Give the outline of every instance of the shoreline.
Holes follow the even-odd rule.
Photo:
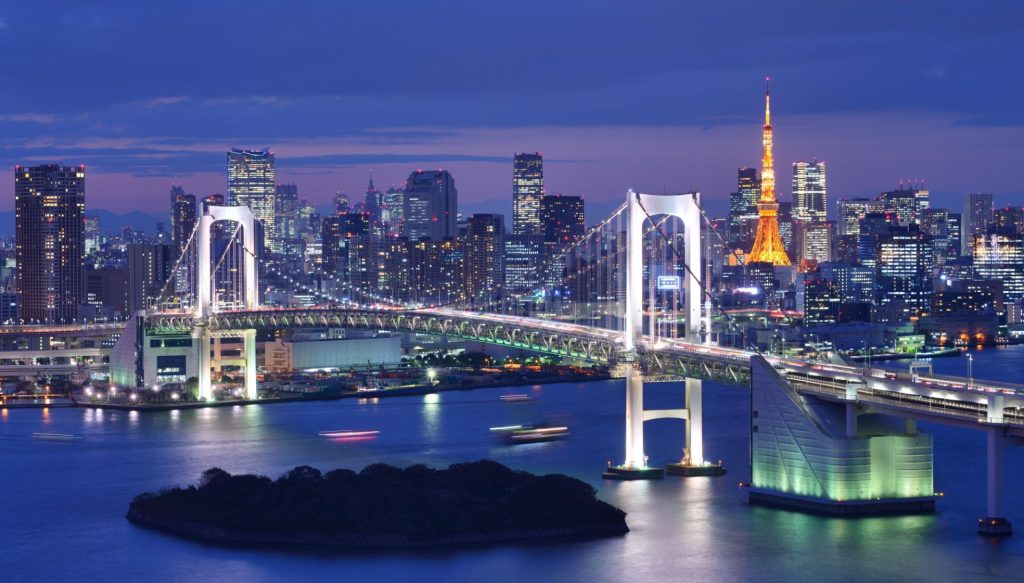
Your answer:
[[[512,387],[607,380],[611,378],[608,374],[578,375],[534,378],[520,382],[485,382],[469,385],[454,384],[430,386],[426,385],[406,388],[343,392],[331,395],[313,394],[309,396],[292,396],[276,398],[227,400],[223,401],[146,404],[116,403],[92,403],[76,401],[63,406],[67,407],[101,409],[123,411],[158,412],[185,409],[199,409],[211,407],[241,406],[320,401],[329,401],[345,399],[369,399],[424,395],[452,391],[470,391],[478,389]],[[43,408],[48,405],[25,405],[18,408]]]
[[[196,542],[227,547],[266,548],[284,551],[331,551],[335,552],[434,549],[467,545],[511,544],[558,540],[574,541],[625,535],[630,531],[625,522],[621,528],[608,526],[504,531],[447,536],[429,540],[419,540],[403,535],[320,535],[312,534],[285,536],[276,534],[235,531],[143,512],[132,505],[125,517],[132,524]]]

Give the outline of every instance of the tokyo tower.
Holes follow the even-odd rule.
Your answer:
[[[778,225],[778,211],[779,205],[775,195],[775,179],[773,163],[773,131],[770,121],[770,93],[766,80],[766,93],[765,124],[763,128],[763,148],[761,190],[758,204],[759,218],[755,241],[747,261],[770,263],[777,266],[790,266],[791,262],[781,238]]]

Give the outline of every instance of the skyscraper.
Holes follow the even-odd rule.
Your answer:
[[[301,253],[299,221],[299,202],[297,184],[276,184],[275,202],[276,226],[279,239],[281,243],[281,252],[289,257],[298,257]]]
[[[65,167],[57,165],[44,165],[32,167],[15,166],[15,185],[17,288],[21,321],[54,324],[70,323],[79,317],[80,307],[86,302],[86,285],[84,267],[84,224],[85,166]]]
[[[513,178],[513,233],[517,235],[535,234],[540,232],[540,202],[544,193],[543,176],[543,155],[539,152],[531,154],[525,153],[516,153],[514,157]]]
[[[369,178],[368,186],[365,195],[363,208],[369,215],[372,227],[371,228],[374,232],[378,231],[382,220],[382,197],[381,192],[374,186],[372,173]]]
[[[403,210],[404,220],[403,235],[412,242],[424,238],[436,241],[457,236],[457,192],[453,178],[447,170],[428,171],[418,170],[409,175],[403,195]]]
[[[995,227],[985,234],[975,236],[973,240],[973,265],[976,278],[986,280],[1001,282],[1005,299],[1009,301],[1016,301],[1024,298],[1024,236],[1010,228],[999,229]]]
[[[584,199],[579,196],[564,196],[559,194],[555,195],[542,197],[540,207],[540,219],[541,231],[544,235],[544,241],[562,245],[570,243],[583,236],[584,232]]]
[[[798,221],[811,222],[822,222],[826,220],[827,203],[826,194],[826,166],[824,161],[815,160],[811,162],[793,162],[792,190],[793,210],[793,218]]]
[[[738,168],[738,187],[736,192],[731,193],[730,198],[728,229],[728,242],[732,245],[746,249],[753,243],[753,237],[746,237],[749,225],[756,224],[758,217],[758,202],[760,195],[760,183],[758,179],[758,172],[756,168]]]
[[[402,233],[402,229],[404,222],[404,190],[393,187],[387,190],[382,199],[382,220],[386,226],[386,235],[397,237]]]
[[[196,199],[194,195],[181,193],[176,195],[172,212],[172,237],[175,259],[180,256],[192,237],[197,221],[197,212]]]
[[[892,227],[889,232],[878,236],[877,245],[877,263],[876,290],[878,305],[895,308],[888,313],[900,314],[900,320],[904,321],[928,311],[932,286],[932,273],[934,266],[931,244],[927,235],[921,231],[915,223],[911,225]]]
[[[770,122],[770,92],[766,89],[765,124],[763,128],[763,152],[760,196],[758,205],[759,219],[755,240],[749,258],[749,262],[769,263],[780,266],[792,265],[779,232],[778,215],[779,204],[775,195],[775,181],[773,155],[773,129]]]
[[[475,303],[485,303],[491,299],[488,295],[499,293],[504,280],[504,220],[501,214],[473,214],[467,222],[467,234],[465,244],[466,290],[468,298]]]
[[[964,196],[964,210],[962,216],[962,235],[961,250],[964,255],[969,255],[973,253],[973,240],[976,235],[984,235],[994,220],[994,213],[993,196],[989,193],[969,193]]]
[[[254,217],[262,223],[265,241],[270,249],[276,253],[280,252],[282,242],[278,234],[275,214],[276,178],[274,154],[268,150],[257,151],[233,149],[227,153],[228,165],[228,205],[246,205],[252,210]]]

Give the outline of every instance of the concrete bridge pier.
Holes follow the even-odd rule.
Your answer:
[[[198,332],[198,355],[197,359],[198,371],[198,400],[205,401],[212,399],[213,395],[212,390],[212,377],[211,338],[208,332],[204,328],[200,328]]]
[[[626,386],[626,416],[625,447],[626,457],[624,463],[618,466],[609,465],[602,477],[608,479],[632,480],[643,479],[661,479],[664,475],[663,469],[647,466],[647,457],[644,451],[644,442],[643,425],[646,417],[643,402],[643,380],[641,372],[635,362],[629,360],[621,365],[625,374]]]
[[[686,425],[684,454],[680,462],[666,465],[666,471],[671,474],[683,476],[714,476],[724,474],[726,468],[720,463],[709,463],[704,459],[703,442],[703,416],[702,393],[702,381],[698,379],[686,378],[685,383],[686,406],[685,413]]]
[[[992,535],[1009,535],[1012,531],[1012,526],[1005,516],[1003,484],[1004,449],[1006,444],[1006,438],[1003,434],[1003,427],[997,426],[987,428],[987,516],[978,519],[979,534]]]

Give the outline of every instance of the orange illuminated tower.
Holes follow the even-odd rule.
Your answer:
[[[778,225],[778,211],[779,205],[775,195],[775,180],[773,164],[773,131],[770,120],[770,94],[766,81],[766,97],[765,124],[763,130],[763,147],[761,189],[758,206],[759,212],[759,220],[754,244],[747,261],[770,263],[777,266],[789,266],[791,263],[781,238]]]

